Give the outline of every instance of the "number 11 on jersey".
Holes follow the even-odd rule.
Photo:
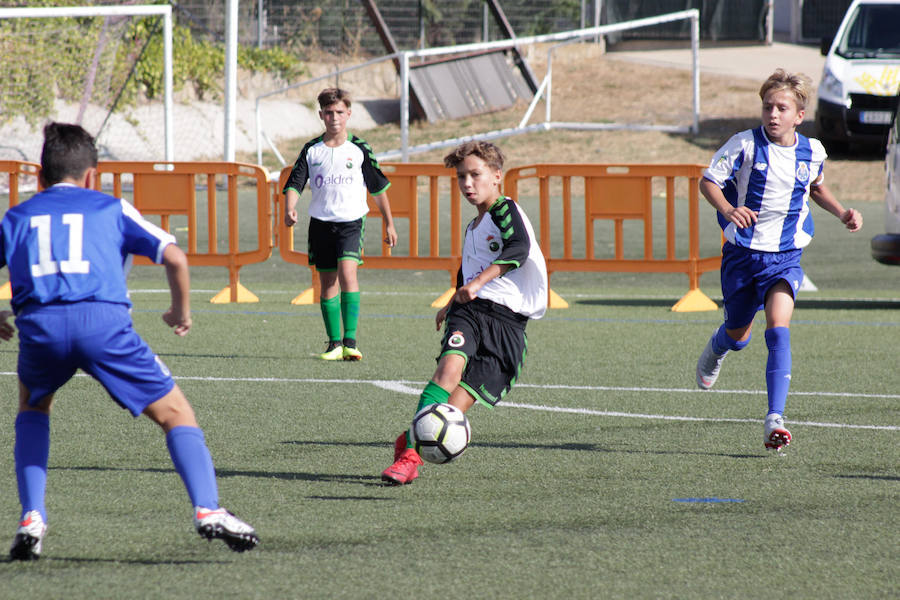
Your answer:
[[[62,223],[69,227],[68,259],[57,262],[53,259],[51,241],[51,215],[35,215],[30,218],[30,225],[32,229],[37,229],[38,239],[38,264],[31,264],[31,273],[33,277],[40,277],[55,274],[59,272],[76,274],[81,273],[87,273],[91,270],[89,261],[83,260],[83,214],[77,213],[67,213],[62,215]]]

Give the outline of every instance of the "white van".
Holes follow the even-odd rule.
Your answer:
[[[897,95],[900,88],[900,0],[854,0],[848,9],[833,39],[823,39],[821,50],[826,59],[822,78],[818,88],[816,118],[816,134],[829,150],[844,150],[850,143],[869,144],[883,147],[897,103]]]
[[[874,259],[884,264],[900,266],[900,105],[894,111],[893,121],[889,135],[885,160],[886,178],[885,201],[885,225],[886,233],[874,236],[871,241],[871,251]]]

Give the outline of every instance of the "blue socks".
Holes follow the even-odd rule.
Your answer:
[[[783,415],[791,379],[792,359],[790,341],[790,330],[786,327],[777,327],[766,330],[765,337],[768,350],[768,357],[766,371],[766,378],[768,401],[768,414],[775,413]]]
[[[46,523],[47,517],[44,502],[45,496],[50,443],[50,420],[48,414],[35,411],[23,411],[18,414],[15,421],[15,432],[14,455],[19,497],[22,508],[22,517],[31,510],[38,510]]]
[[[47,518],[44,500],[45,496],[50,443],[50,416],[37,411],[23,411],[18,414],[15,421],[14,457],[19,496],[22,507],[22,517],[31,510],[38,510],[46,522]],[[176,470],[183,480],[193,505],[214,509],[218,508],[218,493],[213,464],[201,428],[181,426],[173,428],[166,436],[167,445]]]
[[[213,463],[201,429],[187,426],[178,426],[170,430],[166,435],[166,440],[170,455],[176,470],[183,481],[193,506],[200,506],[212,509],[219,508],[218,501],[218,494]]]
[[[732,339],[726,332],[724,323],[715,333],[712,338],[712,350],[718,355],[723,355],[730,350],[739,351],[748,345],[752,336],[748,337],[746,341],[737,341]]]
[[[790,330],[786,327],[776,327],[765,330],[765,337],[768,350],[768,356],[766,370],[766,379],[768,402],[768,414],[775,413],[783,415],[791,380],[792,361],[790,339]],[[741,350],[749,343],[750,338],[742,342],[733,340],[726,332],[724,323],[712,337],[712,349],[717,355],[722,355],[731,350]]]

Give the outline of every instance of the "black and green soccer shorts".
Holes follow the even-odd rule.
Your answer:
[[[460,385],[477,400],[489,406],[494,406],[509,392],[521,372],[527,349],[527,339],[525,331],[528,318],[492,301],[477,298],[465,304],[454,303],[447,317],[440,358],[449,354],[458,354],[465,357],[466,361]]]
[[[363,247],[366,216],[354,221],[344,222],[333,222],[310,218],[308,233],[308,263],[320,271],[335,271],[339,260],[355,260],[358,264],[362,264],[362,251]]]

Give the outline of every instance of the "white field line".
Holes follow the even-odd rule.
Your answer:
[[[315,378],[246,378],[179,376],[180,380],[224,382],[298,383],[349,384],[367,384],[391,391],[409,395],[419,395],[423,386],[422,382],[394,380],[319,379]],[[598,416],[679,421],[708,422],[757,423],[763,420],[724,418],[713,418],[604,411],[591,409],[556,407],[503,401],[502,407],[523,409],[548,412],[557,412]],[[547,389],[565,389],[589,391],[606,391],[656,393],[683,393],[707,394],[711,392],[692,389],[595,386],[542,385],[532,384],[518,384],[516,388]],[[900,430],[900,426],[859,425],[835,423],[792,421],[792,424],[819,427],[896,431]],[[791,392],[795,396],[823,396],[857,398],[875,398],[900,400],[900,394],[871,394],[824,392]],[[718,393],[744,394],[765,394],[765,391],[725,390],[717,390]]]
[[[372,385],[386,390],[409,395],[419,395],[423,386],[421,382],[398,380],[369,380],[347,379],[224,377],[194,376],[175,376],[177,380],[219,382],[277,383],[332,384],[361,384]],[[609,411],[581,408],[557,407],[504,401],[500,406],[504,408],[517,408],[537,411],[628,418],[693,422],[745,423],[762,423],[761,419],[716,418]],[[763,395],[766,391],[752,390],[729,390],[703,391],[694,389],[674,388],[552,385],[518,384],[515,388],[546,389],[564,389],[586,391],[640,392],[642,393],[745,394]],[[791,421],[792,424],[816,427],[895,431],[900,431],[900,426],[857,425],[851,424],[803,421]],[[871,394],[828,392],[790,392],[794,396],[821,396],[855,398],[867,398],[900,400],[900,394]],[[0,376],[16,376],[15,372],[0,372]],[[87,377],[82,372],[77,377]]]
[[[440,290],[407,291],[362,291],[362,295],[379,296],[420,296],[431,297],[441,294]],[[578,293],[565,293],[566,298],[583,298],[597,300],[620,300],[622,295],[613,295]],[[838,302],[843,301],[870,301],[883,302],[888,301],[897,302],[897,298],[836,297],[832,298],[823,298],[823,300]],[[129,290],[129,294],[170,294],[169,288],[138,288]],[[636,300],[674,300],[673,295],[629,295],[629,299]],[[279,295],[296,294],[296,290],[256,290],[255,295]],[[191,293],[202,294],[218,293],[222,289],[191,289]],[[298,285],[297,290],[302,287]]]

